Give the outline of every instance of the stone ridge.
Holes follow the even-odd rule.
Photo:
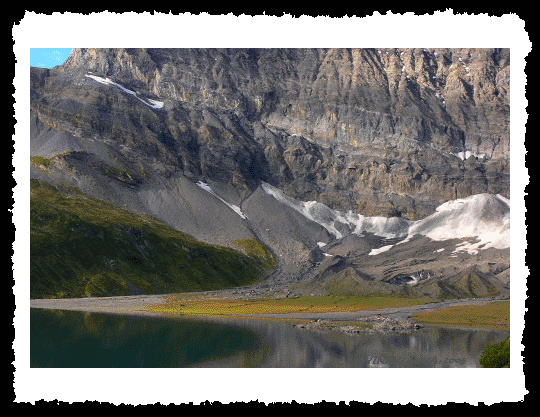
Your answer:
[[[333,145],[349,152],[364,152],[365,147],[399,146],[404,139],[412,139],[451,152],[468,151],[494,158],[507,158],[509,154],[509,85],[510,63],[509,49],[391,48],[366,49],[76,49],[62,67],[66,72],[81,68],[110,76],[134,80],[159,97],[193,104],[239,112],[252,120],[259,119],[267,126],[302,135],[324,146]]]

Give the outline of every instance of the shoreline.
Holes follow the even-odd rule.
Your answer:
[[[378,315],[397,320],[402,320],[420,312],[429,312],[446,308],[460,306],[482,306],[492,302],[510,301],[509,299],[496,297],[480,299],[464,299],[448,300],[437,302],[410,306],[368,310],[362,310],[338,312],[280,313],[255,314],[205,315],[177,315],[151,312],[145,309],[150,306],[167,303],[167,297],[176,294],[164,294],[160,295],[143,295],[82,298],[60,299],[30,299],[30,308],[60,310],[70,310],[97,313],[132,315],[151,317],[172,318],[204,318],[225,319],[229,318],[291,320],[329,320],[341,322],[352,321],[360,321],[368,316]]]

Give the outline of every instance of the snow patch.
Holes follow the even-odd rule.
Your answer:
[[[120,89],[124,92],[133,96],[146,105],[152,108],[157,109],[162,108],[164,103],[162,102],[150,99],[145,100],[141,98],[133,91],[128,89],[113,81],[108,78],[104,78],[90,74],[86,74],[85,76],[105,85],[111,85],[115,86]]]
[[[387,251],[393,247],[395,245],[388,245],[380,248],[374,249],[371,250],[369,254],[370,255],[376,255]]]
[[[333,210],[321,203],[315,201],[303,202],[290,197],[285,194],[279,189],[263,182],[262,187],[265,192],[273,196],[279,201],[294,209],[309,219],[321,225],[338,239],[344,236],[337,228],[341,225],[340,229],[346,228],[353,234],[371,233],[378,236],[388,238],[406,238],[397,244],[408,242],[414,235],[421,235],[437,241],[456,239],[467,240],[457,246],[454,252],[466,251],[475,255],[479,250],[491,248],[504,249],[510,247],[510,200],[500,195],[484,194],[475,195],[465,198],[448,201],[437,208],[435,213],[423,219],[415,221],[410,221],[397,217],[366,217],[351,211],[343,212]],[[388,245],[373,250],[368,254],[375,255],[389,250],[394,245]],[[435,251],[441,253],[445,248]]]
[[[242,219],[247,219],[247,216],[241,211],[240,207],[239,207],[228,202],[220,197],[213,191],[209,185],[200,181],[196,183],[199,187],[205,190],[217,198],[224,203],[239,215]]]
[[[462,160],[466,160],[467,159],[471,156],[473,156],[476,158],[484,158],[487,156],[484,154],[479,154],[469,151],[463,151],[461,152],[455,153],[452,155],[456,156]]]
[[[418,234],[425,236],[438,241],[458,238],[463,239],[473,238],[476,242],[464,242],[457,246],[454,252],[466,251],[473,255],[482,249],[493,248],[502,249],[510,247],[510,204],[509,200],[500,195],[478,194],[466,198],[449,201],[438,207],[435,213],[411,225],[408,238]]]
[[[262,181],[262,187],[265,192],[271,195],[279,201],[294,209],[309,219],[323,226],[326,230],[337,238],[343,237],[343,233],[338,230],[339,226],[347,228],[354,234],[360,235],[365,232],[372,233],[379,236],[389,238],[406,237],[409,225],[409,221],[401,218],[367,217],[350,211],[346,212],[336,211],[321,203],[314,201],[303,202],[290,197],[285,194],[279,189]]]

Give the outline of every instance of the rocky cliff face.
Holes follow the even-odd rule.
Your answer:
[[[368,215],[399,215],[411,219],[423,217],[444,201],[483,192],[509,195],[509,51],[492,49],[259,49],[255,50],[181,49],[76,49],[63,66],[51,72],[33,71],[32,84],[46,88],[33,93],[33,107],[42,122],[64,123],[63,129],[76,134],[105,136],[131,149],[137,149],[192,176],[221,181],[240,188],[248,188],[263,180],[280,187],[298,199],[316,199],[336,209],[351,210]],[[159,111],[154,111],[118,91],[106,93],[95,86],[89,89],[88,73],[107,78],[144,97],[162,101],[165,106]]]
[[[221,50],[208,49],[144,50],[103,50],[81,49],[75,51],[63,66],[66,71],[80,68],[137,82],[159,97],[236,111],[277,128],[288,128],[289,133],[301,134],[320,144],[335,145],[351,150],[371,142],[393,143],[405,138],[431,143],[439,148],[454,151],[468,150],[491,157],[506,157],[509,151],[509,79],[510,73],[509,50],[483,49],[350,49],[307,50],[303,49]]]

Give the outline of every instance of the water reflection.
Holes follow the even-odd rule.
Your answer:
[[[405,367],[409,368],[430,367],[478,367],[478,359],[484,345],[505,339],[508,331],[484,331],[429,327],[410,334],[375,334],[349,335],[338,332],[320,332],[296,328],[289,322],[241,319],[221,320],[171,319],[84,313],[80,312],[31,309],[31,367],[40,367],[255,367],[331,368],[344,367]]]
[[[189,322],[156,318],[99,314],[70,311],[46,310],[37,310],[31,309],[31,367],[76,367],[80,368],[103,367],[148,367],[152,368],[173,367],[187,367],[210,359],[227,358],[240,352],[248,353],[256,351],[261,342],[256,333],[236,326],[223,326],[216,323],[204,323],[197,325]]]

